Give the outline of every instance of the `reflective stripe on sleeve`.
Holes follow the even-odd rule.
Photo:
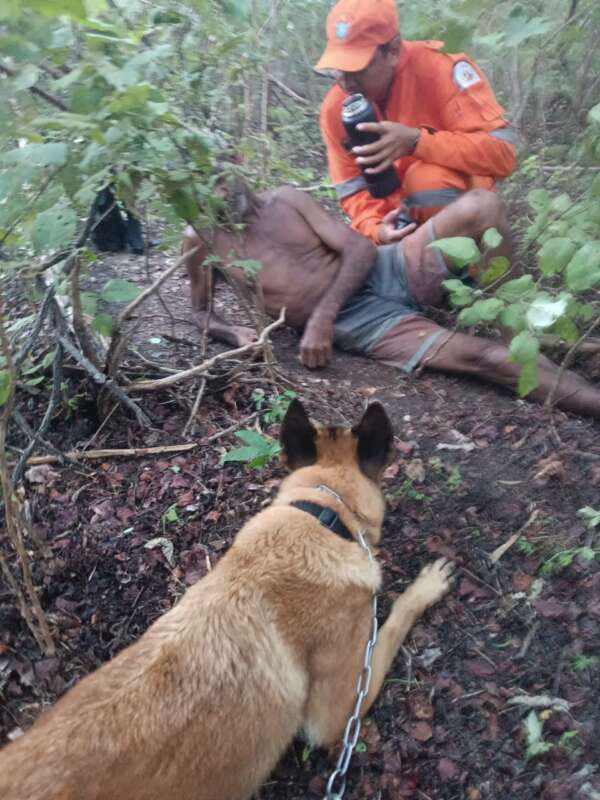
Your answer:
[[[516,137],[514,132],[511,128],[507,127],[508,128],[502,128],[491,131],[488,135],[494,138],[511,143],[512,144],[516,144]]]
[[[343,199],[363,190],[367,189],[367,182],[363,175],[359,175],[337,184],[335,184],[335,190],[338,201],[339,200]]]

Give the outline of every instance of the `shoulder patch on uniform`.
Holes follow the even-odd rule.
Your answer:
[[[458,88],[462,90],[469,88],[471,86],[481,82],[481,78],[473,66],[468,61],[459,61],[454,65],[453,72],[453,79]]]

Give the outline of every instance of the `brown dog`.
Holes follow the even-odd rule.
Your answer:
[[[381,405],[371,404],[355,428],[314,428],[299,401],[293,401],[283,422],[281,436],[284,458],[292,472],[283,482],[274,502],[244,525],[231,548],[214,570],[188,591],[178,605],[155,622],[142,639],[72,689],[25,734],[0,752],[0,798],[7,800],[236,800],[250,797],[268,775],[296,733],[302,730],[314,744],[330,744],[339,739],[356,700],[356,684],[371,626],[373,591],[380,587],[380,568],[355,540],[361,531],[370,545],[378,544],[385,506],[378,482],[391,454],[394,433]],[[415,620],[450,589],[452,565],[442,559],[428,566],[394,605],[374,648],[370,689],[361,712],[365,713],[375,699],[398,648]],[[340,520],[328,528],[316,518],[314,506],[333,510]]]

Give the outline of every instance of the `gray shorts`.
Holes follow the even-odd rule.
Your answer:
[[[402,247],[397,244],[379,245],[375,262],[362,287],[342,308],[336,319],[334,327],[334,344],[341,349],[362,354],[368,354],[388,331],[407,318],[422,315],[422,308],[413,297],[408,283],[406,265]],[[400,366],[405,372],[411,372],[442,333],[440,328],[417,344],[415,349]]]

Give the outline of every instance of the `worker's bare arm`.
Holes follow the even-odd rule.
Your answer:
[[[326,247],[339,254],[340,263],[335,277],[312,312],[306,324],[300,346],[300,358],[303,365],[313,368],[326,366],[331,357],[334,321],[342,306],[363,284],[375,258],[376,248],[370,241],[328,213],[307,194],[287,187],[281,190],[281,196],[301,214]]]

